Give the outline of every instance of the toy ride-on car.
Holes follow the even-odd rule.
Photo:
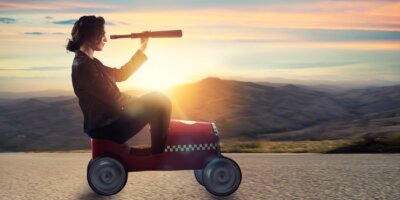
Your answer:
[[[172,120],[168,131],[166,147],[164,153],[148,156],[140,156],[128,153],[120,144],[108,140],[92,139],[92,158],[88,164],[87,173],[88,182],[93,191],[101,195],[112,195],[121,191],[127,182],[128,172],[163,170],[194,170],[194,175],[199,184],[203,185],[209,193],[219,196],[226,196],[231,194],[236,191],[240,184],[242,176],[240,168],[236,162],[229,158],[223,156],[220,151],[219,138],[217,128],[214,123],[206,122],[197,122],[177,120]]]

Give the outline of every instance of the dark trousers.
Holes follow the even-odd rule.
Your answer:
[[[106,126],[90,131],[89,136],[93,138],[111,140],[121,144],[126,142],[148,124],[150,124],[152,154],[160,153],[164,151],[166,144],[166,140],[171,114],[171,102],[165,95],[159,92],[152,92],[141,97],[133,101],[127,106],[124,109],[121,115],[120,119]]]

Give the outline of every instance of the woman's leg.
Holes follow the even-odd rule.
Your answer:
[[[152,147],[152,153],[156,154],[164,152],[165,147],[166,143],[166,138],[170,121],[171,111],[171,103],[167,96],[159,92],[152,92],[141,97],[135,101],[125,109],[126,113],[134,119],[131,121],[133,128],[130,130],[134,129],[135,133],[139,131],[148,123],[150,124],[151,139]]]
[[[165,95],[159,92],[154,92],[147,94],[140,98],[145,105],[150,115],[149,118],[150,130],[151,134],[152,154],[156,154],[164,152],[166,144],[166,140],[170,121],[172,106],[169,98]]]
[[[91,137],[101,139],[111,140],[120,144],[123,144],[136,134],[149,123],[151,130],[151,154],[158,154],[164,152],[171,114],[171,103],[167,96],[159,92],[152,92],[139,98],[126,107],[119,120],[111,124],[93,131],[92,130]],[[133,153],[146,155],[149,150],[143,149],[134,149]]]
[[[131,138],[141,130],[148,122],[147,118],[141,117],[135,117],[129,116],[123,113],[118,120],[108,125],[94,130],[90,132],[89,136],[92,138],[110,140],[115,142],[119,144],[123,144]]]

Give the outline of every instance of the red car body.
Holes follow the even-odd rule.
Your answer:
[[[92,160],[93,160],[100,156],[108,156],[113,157],[121,162],[126,168],[128,172],[136,171],[159,170],[177,170],[202,169],[213,159],[220,156],[220,149],[218,136],[218,132],[214,123],[208,122],[197,122],[178,120],[172,120],[170,123],[169,130],[167,136],[166,148],[164,153],[150,156],[137,156],[130,154],[119,144],[112,141],[97,139],[92,139]]]

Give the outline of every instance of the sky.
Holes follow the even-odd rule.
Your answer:
[[[182,29],[183,38],[158,38],[150,39],[146,53],[149,60],[125,82],[117,83],[121,90],[136,89],[161,89],[210,77],[258,82],[287,82],[359,86],[372,85],[388,85],[400,83],[400,1],[380,0],[355,1],[289,0],[284,1],[272,0],[236,1],[232,0],[212,1],[188,1],[184,0],[152,1],[107,0],[87,1],[50,1],[0,0],[0,91],[32,91],[53,89],[72,90],[71,75],[71,67],[74,54],[65,49],[73,24],[80,16],[87,15],[103,16],[106,21],[106,34],[126,34],[134,32]],[[94,56],[108,66],[118,68],[128,61],[141,44],[137,39],[108,40],[102,52],[96,52]]]

